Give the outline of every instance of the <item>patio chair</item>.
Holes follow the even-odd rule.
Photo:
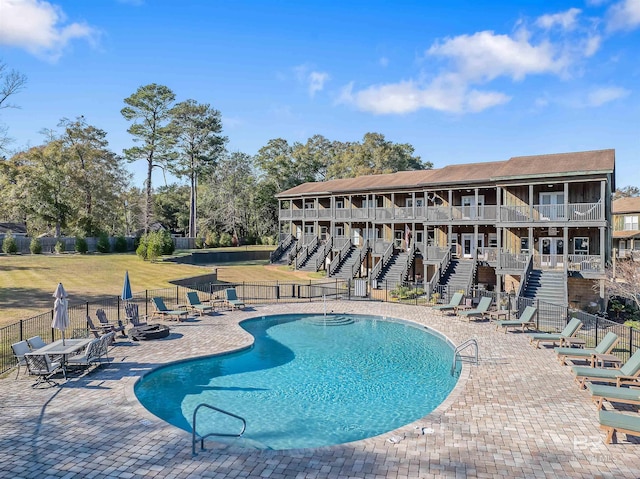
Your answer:
[[[591,393],[592,399],[596,404],[597,408],[601,409],[604,401],[636,405],[640,405],[640,389],[632,387],[620,387],[588,383],[587,386]]]
[[[225,294],[226,302],[230,305],[232,309],[240,308],[241,309],[245,308],[245,303],[237,298],[237,294],[235,288],[225,288]]]
[[[531,328],[535,327],[535,323],[534,318],[537,313],[537,308],[528,305],[518,319],[512,320],[502,320],[496,321],[496,330],[500,327],[504,328],[505,335],[510,327],[515,328],[521,328],[522,332],[524,332],[526,328]]]
[[[196,291],[186,292],[187,302],[187,307],[192,310],[198,312],[201,317],[204,313],[213,312],[213,306],[202,304]]]
[[[112,331],[114,333],[111,337],[111,342],[115,341],[115,332],[112,325],[106,325],[100,324],[96,326],[89,315],[86,318],[87,324],[89,331],[93,334],[95,338],[101,338]]]
[[[576,318],[572,318],[571,320],[560,333],[535,333],[530,336],[530,343],[534,344],[535,341],[535,347],[538,348],[541,342],[549,342],[554,343],[558,342],[560,347],[562,347],[566,339],[569,338],[574,337],[583,324],[581,321]]]
[[[125,327],[120,319],[115,323],[109,322],[106,313],[103,309],[96,309],[96,317],[99,319],[100,327],[105,329],[105,332],[111,331],[118,332],[122,332],[122,337],[126,337],[126,334],[124,332]]]
[[[138,304],[130,303],[125,305],[125,312],[127,320],[134,327],[142,326],[147,325],[147,322],[140,321],[139,310]]]
[[[98,357],[98,361],[102,364],[102,360],[103,356],[110,364],[111,361],[108,356],[108,348],[114,341],[115,332],[111,331],[101,336],[99,340],[96,353]]]
[[[492,301],[492,297],[485,296],[481,298],[479,303],[475,309],[470,309],[456,312],[459,316],[466,317],[469,321],[473,318],[483,318],[485,314],[490,308]]]
[[[582,359],[586,360],[590,359],[597,354],[609,354],[618,342],[619,340],[618,336],[612,332],[608,332],[605,336],[595,348],[585,348],[559,347],[555,348],[555,351],[561,364],[565,365],[567,360],[568,359]]]
[[[636,414],[635,415],[620,413],[622,412],[599,410],[599,420],[601,427],[607,434],[604,442],[608,444],[616,442],[616,433],[619,432],[634,436],[640,436],[640,416]]]
[[[580,389],[584,389],[586,381],[595,381],[600,382],[615,383],[617,387],[627,384],[631,384],[640,385],[640,348],[618,369],[600,368],[595,368],[583,366],[572,366],[572,372],[576,375],[575,379],[579,384]]]
[[[20,367],[23,366],[26,368],[27,364],[26,363],[25,354],[31,351],[29,346],[26,340],[17,342],[11,345],[12,350],[16,359],[16,363],[17,369],[16,379],[18,378],[20,371]]]
[[[67,359],[67,368],[74,367],[80,367],[89,368],[93,364],[97,363],[100,364],[100,346],[101,338],[95,338],[88,344],[82,353],[71,357]]]
[[[31,351],[35,351],[40,348],[46,346],[46,344],[42,339],[40,336],[34,336],[26,340],[29,346]]]
[[[161,297],[153,297],[152,301],[154,305],[154,310],[152,318],[158,315],[161,317],[167,317],[170,319],[175,316],[176,320],[180,321],[181,317],[186,317],[189,311],[180,309],[178,310],[169,310]]]
[[[61,362],[51,360],[48,354],[39,354],[36,352],[26,353],[24,357],[30,374],[38,376],[37,381],[32,386],[32,388],[36,388],[41,384],[47,383],[50,386],[54,386],[59,385],[50,377],[59,372],[62,372],[66,381],[66,372]]]
[[[451,298],[449,303],[447,304],[433,306],[432,310],[445,311],[454,310],[459,307],[462,302],[464,297],[463,293],[455,292]]]

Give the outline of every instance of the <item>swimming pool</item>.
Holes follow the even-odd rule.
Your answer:
[[[247,423],[246,433],[236,444],[264,449],[287,449],[316,447],[344,443],[378,435],[415,421],[435,409],[449,394],[458,379],[450,373],[454,348],[442,338],[409,322],[373,316],[355,315],[278,315],[249,319],[240,325],[256,338],[251,348],[233,353],[189,360],[167,365],[149,373],[135,384],[135,393],[142,405],[157,417],[190,432],[193,412],[199,403],[206,403],[245,418]],[[239,430],[238,421],[205,409],[198,417],[198,433],[205,434],[213,431],[233,433]]]

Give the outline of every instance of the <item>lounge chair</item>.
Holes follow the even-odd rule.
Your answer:
[[[496,321],[496,330],[500,327],[504,328],[505,335],[510,327],[515,328],[521,328],[522,332],[524,332],[526,328],[530,328],[535,327],[535,323],[534,318],[537,312],[536,308],[532,306],[527,306],[522,313],[518,319],[512,320],[502,320]]]
[[[232,309],[238,308],[242,309],[245,308],[245,303],[238,299],[235,288],[228,288],[224,290],[227,303],[231,306]]]
[[[575,379],[579,384],[580,388],[584,389],[586,381],[591,381],[615,383],[617,387],[627,384],[633,384],[640,385],[640,348],[618,369],[596,368],[581,366],[573,366],[572,370],[575,375]]]
[[[180,309],[178,310],[169,310],[161,297],[153,297],[152,300],[155,309],[152,315],[152,318],[157,315],[161,317],[167,317],[171,320],[173,316],[179,322],[184,315],[185,319],[189,311]]]
[[[599,410],[599,420],[602,430],[603,428],[607,433],[604,443],[608,444],[616,442],[616,433],[621,432],[627,434],[627,435],[640,436],[640,416],[621,413],[614,411],[609,411]]]
[[[115,323],[109,322],[105,312],[103,309],[96,309],[96,317],[98,318],[101,328],[104,328],[105,332],[113,331],[122,333],[122,337],[126,337],[126,334],[124,333],[125,327],[121,320],[119,320]]]
[[[618,342],[619,340],[618,336],[612,332],[608,332],[605,336],[595,348],[585,348],[559,347],[555,348],[555,351],[561,364],[565,365],[568,358],[577,359],[582,359],[587,360],[593,358],[594,355],[599,354],[609,354]]]
[[[16,379],[18,378],[21,366],[24,366],[26,368],[27,365],[25,357],[24,358],[25,354],[30,352],[31,350],[26,340],[17,342],[11,345],[14,355],[16,359],[17,372]]]
[[[204,313],[213,312],[213,306],[203,304],[199,299],[197,292],[193,291],[186,293],[187,299],[187,307],[192,310],[198,312],[201,317]]]
[[[462,302],[463,298],[463,293],[457,292],[453,294],[449,303],[440,305],[433,306],[433,310],[444,311],[454,310],[459,307]]]
[[[461,311],[457,311],[458,316],[466,317],[469,321],[473,318],[483,318],[485,314],[489,309],[492,302],[492,298],[487,296],[483,296],[475,309],[470,309]]]
[[[581,321],[576,318],[572,318],[571,320],[560,333],[535,333],[530,336],[530,343],[533,345],[535,341],[535,347],[538,348],[541,342],[550,342],[554,343],[558,342],[561,348],[564,344],[565,340],[574,336],[583,324]]]
[[[147,325],[147,322],[140,321],[139,310],[138,304],[130,303],[125,305],[125,312],[127,320],[133,327],[143,326]]]
[[[95,363],[100,363],[100,346],[101,338],[95,338],[88,344],[82,353],[71,357],[67,359],[67,368],[72,367],[83,367],[88,368]]]
[[[66,379],[66,372],[61,362],[51,360],[48,354],[39,354],[36,352],[27,353],[24,357],[30,374],[38,376],[37,381],[31,386],[35,389],[39,385],[45,383],[51,386],[55,386],[58,384],[50,378],[58,372],[62,372],[65,379]]]
[[[588,383],[587,386],[591,393],[593,399],[596,404],[598,409],[601,409],[604,401],[622,403],[636,405],[640,405],[640,389],[632,387],[620,387]]]

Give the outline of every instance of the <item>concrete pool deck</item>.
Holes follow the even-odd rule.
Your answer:
[[[110,352],[113,362],[84,376],[73,376],[59,387],[32,390],[33,377],[22,375],[15,381],[15,371],[0,381],[0,478],[67,478],[146,477],[169,478],[331,478],[539,477],[640,478],[640,438],[619,435],[619,444],[605,445],[598,423],[597,412],[586,391],[579,390],[568,367],[559,365],[552,350],[534,349],[522,333],[504,334],[485,322],[468,322],[421,307],[369,302],[331,302],[326,305],[330,311],[369,314],[408,319],[440,331],[457,344],[473,337],[479,342],[480,365],[465,364],[461,379],[449,398],[435,412],[416,422],[380,436],[343,445],[307,450],[281,451],[248,450],[207,440],[207,450],[192,458],[190,434],[158,420],[139,405],[132,393],[133,384],[142,374],[166,362],[245,347],[251,344],[251,336],[237,325],[248,317],[286,313],[323,313],[323,303],[297,303],[257,306],[245,310],[189,319],[182,323],[168,322],[173,331],[168,339],[138,343],[120,338]],[[388,441],[391,437],[402,438],[398,443]]]

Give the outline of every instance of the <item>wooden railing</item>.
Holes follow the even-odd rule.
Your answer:
[[[270,253],[270,262],[274,262],[279,260],[285,250],[289,248],[294,238],[291,234],[288,234],[283,241],[281,241],[277,248],[274,251]]]
[[[354,278],[359,270],[368,252],[369,248],[369,241],[367,238],[360,249],[358,254],[359,256],[355,263],[351,267],[351,278]]]
[[[303,265],[307,260],[310,255],[314,252],[318,245],[319,240],[318,236],[314,236],[309,243],[305,244],[302,249],[301,253],[296,257],[295,268],[297,269]]]
[[[499,256],[499,268],[502,269],[518,270],[521,271],[525,268],[526,264],[529,255],[525,253],[513,253],[505,251],[502,251]]]
[[[530,254],[526,263],[523,274],[522,273],[519,286],[517,292],[516,297],[520,297],[526,289],[526,285],[529,278],[529,275],[533,268],[533,255]]]
[[[352,245],[352,242],[350,238],[346,238],[346,240],[342,246],[338,253],[333,259],[330,264],[327,273],[329,275],[333,274],[346,254],[350,249]]]
[[[573,271],[577,271],[589,273],[604,273],[604,269],[602,265],[602,259],[600,255],[569,255],[568,258],[569,262],[568,266],[568,270]]]
[[[383,268],[392,256],[394,251],[394,244],[390,243],[385,250],[380,261],[373,267],[370,273],[370,280],[377,280]]]
[[[325,241],[324,245],[322,247],[322,251],[316,259],[315,270],[318,271],[320,270],[326,258],[332,249],[333,245],[333,239],[330,235]]]
[[[409,248],[407,252],[407,258],[402,272],[399,279],[399,282],[402,283],[406,280],[409,271],[413,263],[415,256],[416,247],[415,245],[415,241],[412,240],[410,244]]]

